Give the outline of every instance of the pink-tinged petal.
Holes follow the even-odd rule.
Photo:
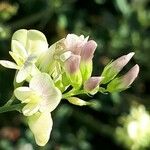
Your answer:
[[[140,66],[136,65],[130,69],[126,74],[118,78],[113,79],[109,84],[108,83],[107,90],[110,92],[119,92],[124,90],[128,88],[129,88],[130,84],[131,85],[138,75],[139,71],[139,67]]]
[[[80,59],[82,58],[78,55],[71,55],[70,58],[65,61],[65,68],[67,72],[67,73],[72,74],[76,73],[79,69],[80,63]]]
[[[62,94],[59,89],[55,87],[56,88],[51,89],[50,93],[47,95],[42,97],[42,101],[41,101],[39,110],[42,112],[46,110],[50,112],[51,112],[57,107],[61,100],[62,96]]]
[[[93,55],[97,46],[97,43],[95,41],[91,40],[87,42],[83,47],[81,53],[81,61],[87,61],[92,59],[93,57]]]
[[[137,77],[139,73],[139,67],[137,64],[129,70],[122,78],[122,82],[125,87],[129,87]]]
[[[82,47],[83,47],[86,42],[87,42],[88,38],[84,38],[84,36],[83,35],[79,36],[78,36],[74,34],[68,34],[64,42],[66,49],[67,50],[72,51],[74,54],[79,55],[80,55]]]
[[[40,107],[40,111],[43,111],[44,109],[48,109],[49,112],[53,111],[57,106],[59,104],[62,97],[62,95],[60,91],[56,86],[55,88],[53,81],[49,75],[45,73],[41,73],[37,75],[32,78],[30,82],[30,85],[29,85],[31,89],[39,94],[41,98]]]
[[[84,89],[87,91],[91,91],[95,89],[100,83],[102,81],[103,77],[99,77],[93,76],[95,77],[91,77],[86,81],[85,81],[84,85]]]
[[[128,54],[120,57],[112,62],[109,63],[104,69],[101,75],[102,76],[106,78],[102,81],[103,84],[107,83],[116,77],[117,75],[130,60],[133,56],[133,55],[136,53],[132,52]]]
[[[111,63],[111,66],[116,70],[118,71],[116,72],[120,72],[127,63],[128,63],[135,53],[133,52],[132,52],[128,54],[120,57]]]
[[[38,93],[40,93],[40,95],[46,95],[50,93],[48,92],[52,92],[49,90],[52,90],[54,86],[53,80],[51,78],[48,74],[44,73],[40,73],[36,75],[31,79],[29,86],[30,88]]]

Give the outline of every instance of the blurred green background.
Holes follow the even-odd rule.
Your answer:
[[[112,94],[97,94],[93,97],[89,97],[81,95],[82,99],[93,101],[96,103],[91,107],[80,107],[74,106],[65,101],[63,101],[52,114],[54,122],[54,125],[49,143],[44,147],[40,147],[36,146],[33,136],[29,129],[23,116],[17,112],[9,112],[4,114],[0,114],[0,150],[101,150],[150,150],[150,94],[149,96],[150,88],[150,14],[150,4],[149,0],[11,0],[5,1],[4,0],[0,2],[0,59],[12,59],[9,55],[11,37],[14,31],[22,28],[29,29],[36,29],[42,31],[46,36],[50,45],[60,39],[64,37],[69,33],[74,33],[78,35],[84,34],[86,37],[88,35],[98,43],[98,47],[94,57],[94,75],[99,75],[104,67],[109,61],[129,52],[134,51],[136,52],[135,56],[122,72],[122,75],[124,73],[136,63],[140,64],[140,72],[139,76],[131,88],[124,92]],[[11,96],[13,89],[13,80],[15,71],[6,69],[0,66],[0,105],[2,106]]]

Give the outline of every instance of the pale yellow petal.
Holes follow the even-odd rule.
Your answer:
[[[30,75],[32,68],[32,64],[28,64],[28,65],[25,66],[25,65],[20,69],[16,77],[16,82],[19,83],[23,81]]]
[[[23,43],[21,44],[25,47],[26,46],[27,34],[28,31],[25,29],[19,29],[21,30],[17,30],[14,34],[13,33],[12,40],[16,40],[21,43]]]
[[[30,97],[33,93],[33,91],[28,87],[18,87],[20,88],[16,88],[14,91],[14,93],[17,99],[23,102],[24,101]]]
[[[27,52],[22,44],[22,43],[19,42],[15,40],[12,40],[11,45],[11,49],[12,51],[20,56],[25,59],[27,56]]]
[[[30,116],[34,114],[38,111],[39,107],[38,103],[30,103],[26,104],[23,108],[22,111],[25,116]]]
[[[40,53],[40,54],[48,49],[48,45],[47,40],[44,34],[41,32],[37,30],[29,30],[27,34],[27,38],[26,49],[28,50],[29,54],[33,53],[37,54],[35,53]]]
[[[44,146],[48,141],[50,137],[50,135],[52,128],[53,122],[51,116],[52,115],[48,112],[45,112],[41,113],[37,112],[37,113],[29,117],[28,118],[28,123],[30,128],[34,135],[36,142],[39,146]]]
[[[0,60],[0,64],[5,67],[7,68],[14,69],[18,69],[18,66],[13,62],[5,60]]]

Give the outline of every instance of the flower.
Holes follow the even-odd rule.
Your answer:
[[[50,134],[52,127],[52,120],[50,112],[51,112],[56,108],[60,101],[62,97],[62,95],[59,89],[54,85],[53,81],[49,75],[45,73],[40,73],[32,78],[29,84],[29,87],[20,87],[16,89],[15,89],[14,93],[17,98],[23,103],[25,103],[25,105],[22,110],[23,114],[28,117],[28,122],[29,126],[35,137],[35,139],[38,145],[43,146],[46,144],[50,136]]]
[[[78,36],[74,34],[68,34],[64,41],[65,47],[66,50],[71,52],[71,56],[64,62],[65,64],[65,66],[72,66],[69,68],[76,68],[76,72],[75,70],[73,75],[73,71],[69,71],[72,73],[67,73],[67,75],[70,79],[73,86],[80,87],[83,81],[84,83],[91,75],[93,67],[92,66],[92,60],[94,52],[97,46],[96,42],[92,40],[88,41],[88,39],[89,37],[84,38],[84,35]],[[74,64],[72,60],[78,60],[77,63]],[[67,67],[64,69],[68,71],[68,67]],[[75,58],[81,58],[79,59],[73,59]],[[76,84],[79,83],[81,84]],[[77,80],[74,80],[75,79]]]
[[[15,61],[16,63],[10,61],[2,60],[1,59],[0,64],[7,68],[15,69],[19,70],[16,77],[16,82],[19,83],[26,79],[32,72],[37,71],[37,69],[35,65],[34,65],[41,53],[47,50],[48,49],[48,45],[47,40],[44,34],[39,31],[35,30],[30,30],[20,29],[14,33],[12,37],[11,48],[10,54]]]
[[[137,64],[131,68],[126,74],[120,77],[116,78],[109,83],[107,87],[107,90],[110,92],[119,92],[128,88],[129,88],[129,87],[137,77],[139,73],[139,67]]]
[[[84,90],[93,95],[97,93],[99,89],[100,82],[104,79],[104,77],[94,76],[91,77],[87,80],[85,81],[84,86]]]
[[[36,75],[30,80],[29,87],[20,87],[16,89],[15,89],[14,93],[15,95],[21,102],[26,104],[23,108],[23,114],[26,116],[30,116],[37,112],[38,111],[42,112],[46,110],[47,110],[50,112],[51,112],[56,108],[60,101],[62,96],[60,95],[62,95],[59,89],[54,85],[53,81],[49,75],[45,73],[41,73]]]
[[[117,75],[130,60],[133,56],[133,55],[136,53],[132,52],[126,55],[124,55],[118,58],[114,61],[109,63],[104,69],[101,75],[101,76],[105,77],[103,81],[102,82],[103,84],[107,83],[116,77]]]

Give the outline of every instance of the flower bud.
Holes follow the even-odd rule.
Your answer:
[[[129,88],[130,84],[131,85],[138,75],[139,71],[139,67],[137,64],[133,67],[124,75],[122,77],[116,78],[109,83],[107,87],[107,90],[110,92],[119,92],[124,90],[128,88]]]
[[[104,69],[101,76],[105,77],[105,79],[101,82],[104,84],[110,81],[122,70],[124,66],[128,63],[135,53],[133,52],[132,52],[128,54],[120,57],[114,61],[108,64]]]
[[[79,69],[80,61],[81,57],[78,55],[71,55],[70,58],[68,58],[65,62],[65,67],[66,71],[70,74],[72,74],[76,73]]]
[[[69,79],[72,86],[76,88],[80,87],[82,83],[82,78],[79,66],[80,64],[80,58],[82,58],[78,55],[71,55],[70,58],[68,58],[65,62],[65,68],[66,74],[68,78]]]
[[[91,40],[87,42],[83,47],[81,53],[81,61],[86,61],[84,62],[91,60],[93,57],[93,55],[97,46],[97,43],[95,41]]]
[[[90,103],[76,97],[71,97],[66,99],[72,104],[80,106],[84,106],[90,104]]]
[[[137,64],[129,70],[122,78],[122,81],[125,87],[129,87],[137,77],[139,73],[139,67]]]
[[[95,77],[90,77],[86,82],[85,80],[84,86],[84,90],[91,94],[96,94],[94,93],[98,92],[100,82],[103,80],[103,77],[99,77],[93,76]]]

